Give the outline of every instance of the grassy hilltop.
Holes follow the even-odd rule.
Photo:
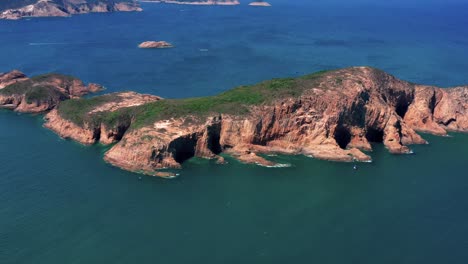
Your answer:
[[[85,123],[91,124],[96,123],[103,123],[111,126],[122,121],[132,121],[132,128],[136,128],[148,125],[159,120],[169,118],[175,118],[189,115],[200,117],[218,113],[242,115],[248,113],[250,106],[264,104],[280,99],[295,97],[299,97],[305,89],[309,88],[324,75],[324,71],[298,78],[292,78],[276,79],[265,81],[255,85],[238,87],[214,96],[182,99],[167,99],[149,103],[135,107],[123,108],[113,112],[102,112],[89,114],[89,112],[103,104],[121,99],[115,94],[110,94],[89,98],[83,98],[75,100],[69,100],[61,103],[58,108],[60,116],[81,126]]]

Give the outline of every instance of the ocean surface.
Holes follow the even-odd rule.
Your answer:
[[[242,164],[228,158],[229,164],[220,166],[208,160],[194,159],[185,164],[178,179],[168,180],[139,176],[110,166],[101,160],[105,148],[98,146],[87,147],[61,139],[42,127],[42,116],[19,114],[1,110],[0,118],[0,264],[126,263],[234,263],[329,263],[390,264],[439,263],[467,264],[468,257],[468,134],[454,134],[450,137],[424,136],[431,145],[413,146],[414,155],[390,156],[382,145],[374,145],[373,163],[360,164],[357,171],[352,170],[352,164],[321,161],[301,156],[278,156],[269,158],[292,166],[285,168],[267,168]],[[369,5],[341,6],[284,1],[271,8],[185,6],[144,3],[142,13],[93,14],[62,18],[27,19],[19,21],[0,21],[0,72],[18,68],[29,75],[52,72],[75,75],[86,81],[105,85],[108,92],[130,90],[172,98],[212,95],[234,87],[276,77],[296,76],[320,70],[359,65],[368,65],[380,68],[409,81],[447,87],[468,83],[468,5],[406,7]],[[136,46],[144,40],[164,40],[175,44],[175,49],[141,50]]]

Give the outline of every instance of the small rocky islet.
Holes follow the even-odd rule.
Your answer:
[[[226,153],[242,162],[270,166],[278,165],[258,154],[301,154],[320,159],[348,162],[355,161],[371,161],[371,156],[365,152],[371,151],[373,142],[383,143],[390,152],[396,154],[412,153],[408,145],[428,143],[416,132],[429,133],[444,136],[448,131],[468,132],[468,86],[445,88],[415,84],[401,80],[380,70],[369,67],[353,67],[343,69],[320,72],[296,78],[274,79],[250,86],[240,86],[215,96],[183,99],[164,99],[158,96],[128,92],[111,93],[87,98],[80,98],[86,94],[101,91],[102,87],[95,84],[84,85],[79,79],[67,75],[47,74],[30,78],[18,71],[0,74],[0,106],[20,112],[45,113],[45,126],[64,138],[68,138],[86,145],[100,143],[105,145],[114,144],[103,156],[106,161],[125,170],[166,177],[168,173],[161,173],[161,169],[180,168],[183,162],[193,157],[217,159],[220,164],[224,160],[219,154]]]
[[[248,5],[253,6],[267,7],[271,7],[271,4],[265,1],[254,1],[256,2],[252,2]]]
[[[142,49],[160,49],[169,48],[173,48],[173,46],[171,43],[164,41],[146,41],[139,44],[138,47]]]

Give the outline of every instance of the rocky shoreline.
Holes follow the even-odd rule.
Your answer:
[[[106,161],[123,169],[157,176],[161,169],[180,168],[183,162],[193,157],[214,159],[223,164],[222,152],[244,163],[251,163],[271,167],[280,166],[262,156],[279,153],[293,155],[300,154],[320,159],[347,162],[356,161],[367,162],[371,161],[372,142],[383,143],[390,152],[396,154],[411,154],[409,145],[428,143],[416,132],[421,132],[444,136],[448,131],[468,132],[468,86],[442,89],[437,87],[409,83],[376,69],[368,67],[354,67],[344,69],[317,73],[298,78],[276,79],[251,86],[243,86],[212,97],[173,100],[130,92],[108,94],[87,99],[76,99],[92,90],[75,79],[68,79],[67,86],[61,78],[34,78],[22,80],[23,76],[17,72],[0,75],[0,84],[5,86],[0,92],[0,105],[7,106],[16,105],[12,109],[22,112],[37,112],[50,111],[45,117],[45,126],[65,138],[69,138],[84,144],[116,144],[103,156]],[[52,84],[54,91],[60,91],[62,96],[51,93],[36,101],[25,104],[33,89],[25,90],[23,86],[42,87]],[[14,89],[19,89],[16,95],[11,94]]]
[[[189,5],[240,5],[240,2],[236,0],[207,0],[193,1],[173,0],[145,0],[140,2],[159,3],[170,4]]]
[[[13,20],[18,20],[27,17],[67,17],[78,14],[113,12],[123,12],[142,11],[139,2],[171,4],[188,5],[201,5],[203,6],[212,5],[233,6],[242,4],[236,0],[203,0],[197,1],[175,0],[146,0],[142,1],[130,0],[97,0],[95,1],[85,0],[28,0],[21,5],[14,8],[2,9],[0,4],[0,19]],[[255,1],[248,4],[251,6],[257,6],[268,7],[272,5],[267,2],[262,1]]]
[[[26,17],[67,17],[73,15],[91,13],[116,12],[121,12],[142,11],[142,10],[138,2],[134,0],[119,0],[115,1],[105,0],[92,1],[68,0],[59,1],[55,0],[38,0],[26,5],[11,9],[7,9],[0,12],[0,19],[17,20]]]

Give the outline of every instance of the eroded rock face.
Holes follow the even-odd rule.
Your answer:
[[[26,75],[23,73],[17,70],[13,70],[13,71],[6,73],[0,73],[0,89],[2,89],[9,85],[22,81],[26,80],[28,79]]]
[[[0,19],[8,19],[13,20],[20,19],[24,17],[64,17],[76,14],[81,14],[93,12],[104,12],[127,11],[142,11],[137,1],[129,0],[120,0],[116,1],[102,0],[97,1],[79,0],[65,0],[61,1],[57,0],[39,0],[31,4],[13,9],[9,9],[5,10],[0,13]]]
[[[468,106],[468,87],[458,87],[447,89],[442,89],[435,87],[418,85],[415,89],[415,100],[409,107],[404,119],[405,123],[417,130],[438,135],[445,135],[447,131],[455,131],[467,132],[468,116],[467,112]]]
[[[78,125],[66,119],[59,115],[57,110],[55,108],[45,116],[46,123],[43,125],[52,130],[62,137],[62,138],[71,139],[86,145],[94,144],[98,142],[105,145],[114,143],[120,141],[131,125],[131,120],[129,119],[120,118],[111,126],[104,124],[101,122],[85,122],[80,125]],[[111,101],[100,104],[90,110],[87,114],[98,114],[102,112],[114,112],[124,108],[129,108],[157,101],[163,99],[159,97],[151,95],[140,94],[133,92],[122,92],[111,94],[114,99]]]
[[[149,172],[163,168],[178,168],[183,161],[194,156],[210,158],[216,158],[219,153],[226,152],[244,162],[272,166],[271,162],[256,154],[280,153],[309,155],[321,159],[340,161],[370,161],[371,157],[361,151],[372,149],[371,142],[383,143],[391,153],[400,154],[411,153],[408,145],[427,143],[416,131],[421,131],[445,136],[447,130],[463,132],[468,132],[468,87],[462,87],[447,89],[415,85],[400,80],[373,68],[360,67],[336,71],[326,75],[318,86],[309,88],[298,98],[291,98],[278,101],[274,104],[253,107],[247,116],[235,116],[227,114],[214,115],[202,120],[191,117],[158,121],[151,126],[135,130],[125,135],[121,141],[105,154],[105,159],[112,164],[130,170],[143,170]]]

